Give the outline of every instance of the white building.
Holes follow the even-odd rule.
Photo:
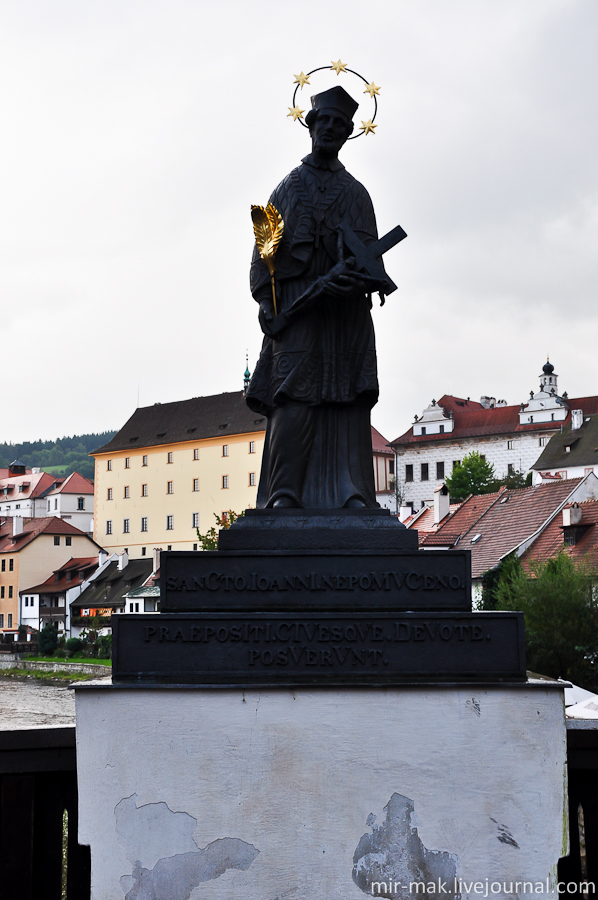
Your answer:
[[[413,423],[409,430],[391,443],[396,455],[396,472],[404,503],[416,510],[433,499],[435,489],[452,473],[453,466],[475,450],[494,467],[496,477],[503,477],[514,470],[526,473],[531,470],[553,435],[559,433],[570,417],[570,408],[582,407],[589,399],[594,401],[593,410],[598,404],[598,398],[569,401],[566,393],[559,395],[556,373],[548,361],[543,367],[538,391],[530,391],[530,400],[515,406],[489,396],[482,396],[478,402],[445,394],[438,402],[434,400]]]
[[[43,515],[54,516],[67,520],[76,527],[87,533],[93,533],[94,497],[94,483],[77,472],[74,472],[63,480],[57,481],[49,492],[45,495],[46,509]]]

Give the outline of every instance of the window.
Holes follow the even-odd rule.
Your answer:
[[[13,587],[11,584],[8,588],[8,597],[9,599],[13,597]]]
[[[255,486],[256,482],[255,473],[251,472],[253,473],[249,473],[249,486]]]
[[[129,605],[129,612],[131,613],[135,612],[139,612],[139,604],[138,602],[132,603],[134,602],[130,602]]]
[[[29,600],[28,597],[25,597],[24,600],[24,604],[26,608],[29,604]]]
[[[148,495],[148,485],[146,484],[142,484],[141,491],[141,496],[143,497],[147,497]]]
[[[15,559],[11,558],[9,560],[9,571],[14,571],[14,560]]]
[[[112,520],[107,520],[106,523],[106,532],[107,536],[112,534]]]
[[[514,464],[510,463],[508,465],[508,475],[513,474],[514,470]]]
[[[129,486],[125,486],[124,489],[124,498],[126,499],[130,498],[130,488]]]
[[[173,486],[173,481],[168,481],[167,484],[167,494],[172,494],[174,493]]]
[[[255,441],[250,441],[249,444],[249,452],[250,454],[255,453]]]
[[[445,429],[445,427],[442,423],[439,427],[439,433],[444,433]]]
[[[199,491],[199,480],[200,479],[196,478],[194,479],[193,480],[193,491],[195,492]]]
[[[72,544],[72,537],[69,535],[68,534],[65,538],[65,545],[67,546],[71,546]]]
[[[148,530],[148,517],[142,517],[141,520],[141,532],[147,532]]]
[[[174,519],[173,515],[167,515],[166,520],[166,529],[169,530],[173,530],[174,528]]]
[[[485,462],[486,460],[486,455],[484,454],[480,454],[480,460],[481,460]]]
[[[79,497],[77,500],[77,509],[80,510],[84,510],[85,506],[85,501],[83,497]]]
[[[452,467],[453,465],[453,470],[461,465],[461,461],[459,460],[453,460]]]
[[[223,475],[222,478],[222,488],[227,490],[229,486],[228,482],[229,480],[228,475]]]
[[[507,443],[507,448],[508,450],[512,450],[513,448],[513,440],[508,440]]]
[[[171,551],[172,549],[172,545],[167,545],[167,551]]]
[[[222,446],[222,456],[224,457],[228,457],[228,445],[226,444]]]
[[[20,509],[21,507],[20,503],[17,503],[16,505],[16,509]]]
[[[195,528],[199,528],[199,513],[197,512],[192,514],[192,527]]]
[[[141,554],[142,556],[146,556],[146,547],[142,547],[141,550]]]
[[[142,466],[147,466],[148,464],[148,457],[147,455],[143,455],[142,458]]]
[[[0,614],[0,628],[3,628],[4,626],[4,614]],[[4,590],[4,588],[2,588],[2,593]],[[2,595],[3,596],[4,596],[3,592]]]
[[[25,491],[25,487],[23,483],[19,484],[19,492],[23,492]]]
[[[422,463],[420,469],[420,481],[429,481],[429,465],[426,463]]]
[[[425,426],[421,428],[421,433],[422,435],[426,435],[426,428]]]
[[[444,479],[445,471],[444,462],[436,462],[436,480],[440,480]]]
[[[395,469],[395,465],[394,460],[389,460],[388,469],[390,475],[394,475]]]
[[[125,534],[130,532],[130,520],[126,517],[123,521],[123,533],[126,533]]]
[[[172,464],[173,462],[173,452],[168,452],[167,455],[167,462],[168,464]]]
[[[193,453],[193,460],[195,461],[199,460],[199,448],[194,448]]]
[[[548,440],[549,439],[545,436],[538,438],[538,443],[540,447],[542,447],[546,445]]]
[[[112,460],[110,459],[108,460],[107,461],[107,470],[110,471],[112,470]]]
[[[59,546],[60,544],[60,538],[57,534],[55,537],[54,535],[54,544],[55,546]]]
[[[405,467],[405,481],[408,482],[413,482],[414,479],[413,474],[413,464],[407,464]]]
[[[57,497],[54,501],[54,509],[57,509],[58,507],[58,501]]]
[[[49,499],[47,502],[47,511],[49,512],[51,508],[51,502]]]
[[[0,588],[0,599],[4,599],[5,597],[5,588],[6,587],[2,586]]]
[[[128,458],[125,458],[125,468],[130,468],[130,458],[126,457]]]
[[[2,559],[1,564],[1,570],[3,573],[6,569],[6,559]]]
[[[13,617],[11,613],[9,613],[8,616],[8,628],[12,628],[13,623],[12,620]]]
[[[194,543],[193,546],[193,551],[195,551],[196,552],[198,548],[198,544],[196,543]]]
[[[112,500],[113,498],[113,490],[112,488],[108,488],[107,491],[107,500]]]

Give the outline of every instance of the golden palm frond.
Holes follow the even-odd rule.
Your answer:
[[[266,208],[255,205],[251,205],[251,214],[257,247],[261,257],[266,264],[272,277],[274,270],[274,257],[284,231],[284,222],[280,214],[270,202]]]

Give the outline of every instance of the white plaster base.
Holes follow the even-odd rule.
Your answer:
[[[566,854],[566,740],[562,691],[543,686],[429,687],[297,690],[113,689],[87,685],[77,690],[77,739],[81,843],[92,845],[92,900],[148,900],[337,900],[358,900],[366,895],[352,879],[353,857],[362,836],[373,831],[365,821],[372,812],[383,825],[386,806],[394,793],[412,800],[415,811],[411,821],[426,849],[453,853],[461,881],[540,882],[555,884],[558,857]],[[234,868],[188,889],[177,882],[177,866],[184,858],[168,861],[169,879],[159,894],[146,893],[131,876],[136,858],[149,871],[162,859],[194,851],[222,838],[235,838],[260,850],[245,870]],[[411,872],[396,846],[397,868]],[[484,897],[472,888],[460,896]]]

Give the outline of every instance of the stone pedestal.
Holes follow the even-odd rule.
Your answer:
[[[522,896],[528,894],[554,890],[558,857],[567,853],[565,739],[562,685],[538,682],[506,685],[409,685],[381,688],[248,689],[83,684],[77,688],[77,744],[80,809],[79,841],[92,847],[92,900],[230,900],[235,897],[256,900],[358,900],[366,895],[409,898],[422,894],[446,897]]]

